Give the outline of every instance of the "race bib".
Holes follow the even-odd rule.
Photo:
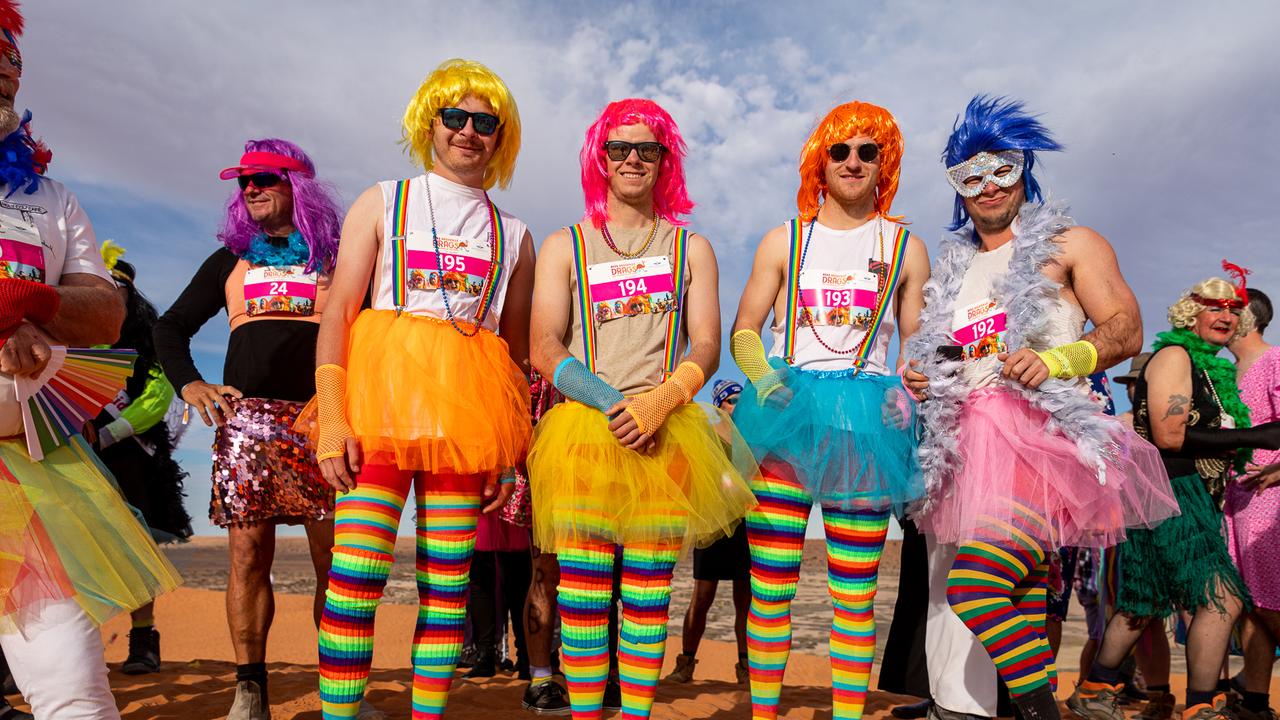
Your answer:
[[[955,315],[953,338],[962,349],[963,359],[967,361],[996,355],[1008,351],[1004,338],[1007,319],[1005,309],[995,301],[988,299],[960,309]]]
[[[477,296],[481,295],[491,271],[491,248],[488,240],[442,235],[438,238],[438,259],[429,234],[410,231],[406,239],[407,253],[407,284],[410,291],[426,292],[439,290],[442,285],[449,293],[465,293]]]
[[[38,234],[34,229],[12,219],[0,217],[0,278],[15,278],[29,280],[41,283],[45,282],[45,261],[43,249]]]
[[[596,321],[600,322],[637,315],[665,313],[675,308],[674,287],[670,259],[666,256],[655,256],[590,265],[587,270],[590,300]]]
[[[253,267],[245,272],[244,291],[247,316],[280,315],[310,316],[314,313],[317,294],[317,277],[315,273],[306,273],[304,265]]]
[[[866,329],[870,324],[878,301],[879,278],[874,272],[857,272],[851,273],[817,269],[804,269],[800,275],[799,306],[797,320],[798,325],[852,326],[859,329]]]

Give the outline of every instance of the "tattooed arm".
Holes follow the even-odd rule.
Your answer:
[[[1192,366],[1188,354],[1180,346],[1170,346],[1162,349],[1153,356],[1145,369],[1148,392],[1148,404],[1153,443],[1162,450],[1175,451],[1182,449],[1185,437],[1192,391]]]

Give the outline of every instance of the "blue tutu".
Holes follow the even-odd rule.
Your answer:
[[[732,418],[761,465],[776,461],[788,464],[814,500],[824,506],[845,509],[899,509],[924,494],[924,483],[916,458],[919,427],[914,400],[910,398],[897,376],[868,375],[851,371],[809,371],[787,368],[782,387],[772,393],[762,406],[758,401],[754,384],[746,385]],[[786,367],[780,358],[769,359],[775,367]]]

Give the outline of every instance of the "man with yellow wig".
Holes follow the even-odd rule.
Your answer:
[[[318,423],[317,454],[325,479],[339,491],[330,585],[319,632],[320,692],[325,719],[375,714],[361,707],[372,657],[374,617],[393,560],[392,551],[403,506],[412,487],[416,495],[419,614],[412,647],[414,719],[441,717],[462,641],[465,599],[478,515],[502,507],[512,486],[499,483],[501,473],[524,459],[531,431],[526,375],[529,315],[534,267],[533,243],[525,223],[493,205],[487,190],[510,184],[520,143],[520,122],[514,98],[500,78],[477,61],[447,60],[426,78],[404,116],[404,144],[427,173],[407,180],[381,182],[361,194],[346,217],[327,312],[319,331],[316,374]],[[439,280],[448,272],[466,275],[468,281],[448,286]],[[372,308],[359,310],[372,281]]]
[[[929,267],[926,246],[889,213],[897,190],[904,143],[894,117],[882,107],[855,101],[833,108],[812,133],[801,152],[797,218],[768,232],[762,240],[736,318],[731,351],[750,382],[735,410],[735,420],[762,465],[751,486],[761,504],[747,518],[752,597],[747,623],[753,718],[775,718],[791,641],[790,605],[796,594],[808,515],[814,502],[822,506],[830,569],[829,584],[834,613],[830,650],[834,718],[862,718],[875,647],[873,607],[879,561],[891,512],[924,492],[916,462],[912,402],[886,359],[891,339],[907,337],[916,329]],[[772,350],[767,356],[759,333],[772,310]]]

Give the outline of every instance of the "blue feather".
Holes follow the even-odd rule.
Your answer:
[[[26,111],[18,128],[0,142],[0,186],[8,186],[9,190],[5,197],[11,197],[18,189],[24,189],[26,194],[33,194],[38,190],[41,177],[35,166],[34,157],[34,142],[31,138],[29,126],[32,116],[30,111]]]

